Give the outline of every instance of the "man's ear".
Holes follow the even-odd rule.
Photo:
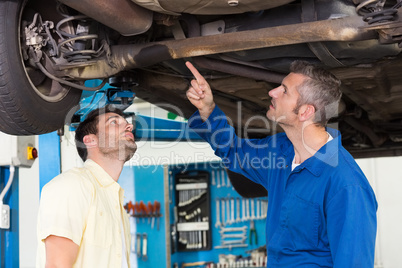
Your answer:
[[[313,105],[305,104],[300,107],[298,117],[299,115],[299,120],[303,122],[306,121],[314,119],[314,116],[316,111],[314,106]]]
[[[96,135],[92,134],[90,134],[85,136],[84,135],[83,142],[86,146],[87,148],[91,148],[96,146],[98,141],[97,142],[97,138]]]

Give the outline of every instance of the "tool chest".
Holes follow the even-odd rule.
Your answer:
[[[133,168],[135,198],[130,200],[134,208],[137,202],[142,209],[131,215],[132,245],[131,249],[132,257],[138,268],[169,267],[200,267],[205,268],[234,267],[264,267],[266,263],[265,234],[265,221],[268,202],[266,198],[246,198],[239,195],[232,186],[227,172],[221,163],[193,163]],[[154,210],[154,204],[160,203],[160,210]]]

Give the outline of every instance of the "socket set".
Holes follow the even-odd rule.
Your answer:
[[[209,173],[205,171],[189,171],[184,173],[179,173],[175,175],[175,196],[176,203],[175,214],[175,218],[177,226],[175,239],[177,239],[176,246],[178,251],[189,251],[210,250],[212,246],[211,236],[210,211],[210,198],[209,177]]]

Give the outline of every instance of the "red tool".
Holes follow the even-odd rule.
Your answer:
[[[140,214],[143,219],[144,222],[145,220],[144,218],[147,214],[148,216],[148,209],[144,202],[142,201],[140,201],[139,207],[140,205],[141,214]]]
[[[139,217],[141,214],[141,210],[140,206],[138,202],[135,202],[134,207],[134,215],[137,219],[137,224],[139,221]]]
[[[153,206],[151,202],[149,200],[147,204],[148,214],[149,218],[148,219],[148,224],[149,224],[151,220],[151,216],[153,220],[154,219],[153,212],[154,208],[153,210]]]
[[[127,204],[126,204],[123,206],[127,213],[129,214],[130,212],[130,206],[128,202]]]
[[[127,213],[131,216],[134,216],[135,211],[134,204],[133,205],[132,201],[129,201],[126,208]]]
[[[160,220],[160,204],[159,202],[155,200],[154,203],[155,216],[158,217],[157,220],[157,230],[159,230]]]

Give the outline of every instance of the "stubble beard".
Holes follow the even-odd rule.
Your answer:
[[[131,140],[119,140],[118,143],[120,143],[116,146],[110,147],[100,147],[100,151],[106,158],[122,160],[122,161],[126,162],[132,158],[135,153],[137,149],[137,146],[135,142]]]
[[[275,113],[276,110],[273,110],[269,109],[266,114],[266,117],[271,121],[276,124],[277,124],[283,128],[284,127],[290,126],[291,128],[293,125],[293,123],[289,122],[287,119],[286,115],[276,116]],[[293,109],[292,112],[297,115],[298,111],[298,109],[301,107],[296,105]]]
[[[124,158],[123,158],[125,162],[129,161],[133,156],[135,153],[137,149],[136,143],[133,141],[129,140],[125,140],[124,139],[123,144],[124,145],[120,146],[124,148],[120,148],[120,152],[123,152],[122,156],[124,156]]]
[[[275,120],[275,116],[271,114],[270,115],[270,111],[272,113],[274,112],[270,109],[266,112],[266,116],[268,119],[269,120],[273,122],[277,121]]]

